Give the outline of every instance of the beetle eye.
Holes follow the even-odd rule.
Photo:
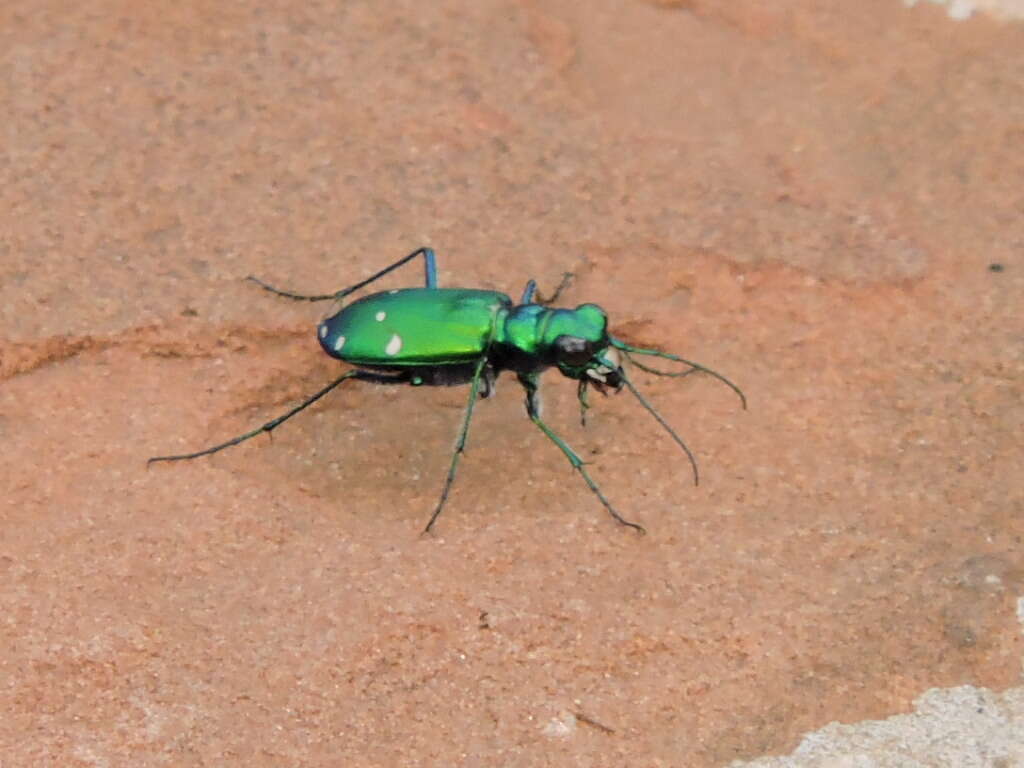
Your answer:
[[[554,344],[559,362],[576,367],[584,366],[589,362],[593,355],[595,347],[594,343],[583,338],[567,335],[560,335],[555,339]]]

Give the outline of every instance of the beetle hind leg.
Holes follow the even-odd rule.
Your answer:
[[[328,294],[312,295],[300,294],[276,288],[251,275],[246,277],[246,280],[254,283],[263,289],[275,295],[290,299],[297,301],[304,301],[313,302],[331,300],[337,298],[337,294]]]
[[[216,453],[224,449],[244,442],[263,433],[271,435],[273,430],[281,424],[316,402],[344,382],[352,378],[377,384],[395,384],[406,383],[409,377],[405,375],[389,375],[363,370],[350,370],[325,387],[285,413],[248,432],[208,448],[193,452],[182,454],[157,456],[147,459],[147,467],[155,462],[189,460]]]
[[[426,247],[421,247],[362,281],[354,285],[329,294],[306,295],[278,289],[253,276],[249,276],[245,279],[255,283],[265,290],[279,296],[299,301],[308,301],[313,302],[331,300],[339,300],[381,278],[419,256],[424,258],[425,288],[437,288],[437,278],[436,257],[433,249]]]

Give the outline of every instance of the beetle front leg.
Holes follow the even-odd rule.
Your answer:
[[[518,379],[526,391],[526,409],[529,416],[534,423],[564,454],[572,466],[581,476],[609,513],[618,523],[632,528],[641,533],[647,533],[643,526],[625,519],[613,506],[603,494],[596,483],[585,469],[584,463],[571,447],[552,431],[541,418],[538,394],[538,379],[537,374],[519,374]]]
[[[580,409],[581,426],[585,428],[587,423],[587,412],[590,407],[587,396],[588,390],[588,382],[585,378],[581,378],[578,382],[577,395],[580,405]]]

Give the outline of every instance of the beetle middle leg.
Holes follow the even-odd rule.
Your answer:
[[[483,355],[476,365],[471,382],[471,390],[463,422],[451,460],[449,469],[439,502],[423,532],[425,534],[429,533],[445,504],[454,480],[460,455],[464,452],[470,422],[474,406],[478,398],[481,380],[488,363],[487,355]]]
[[[643,534],[647,532],[641,525],[625,519],[606,498],[584,467],[584,463],[568,444],[552,431],[540,417],[538,391],[538,374],[519,374],[518,379],[526,391],[526,409],[529,416],[534,423],[564,454],[572,466],[582,477],[592,491],[598,498],[610,514],[618,523],[632,528]]]
[[[257,284],[264,289],[276,295],[295,300],[311,302],[342,299],[348,295],[370,284],[419,256],[424,256],[425,280],[425,288],[437,288],[437,278],[436,257],[432,248],[422,247],[381,270],[370,277],[352,286],[330,294],[308,295],[282,290],[274,287],[253,276],[248,276],[246,279]]]
[[[543,297],[537,290],[537,286],[536,281],[532,279],[528,281],[524,289],[521,299],[520,304],[527,304],[534,303],[545,306],[552,304],[557,301],[561,294],[569,285],[574,277],[573,273],[564,272],[561,280],[550,297]]]

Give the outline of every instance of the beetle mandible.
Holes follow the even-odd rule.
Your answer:
[[[464,449],[475,402],[493,394],[496,377],[503,371],[513,372],[526,392],[526,410],[530,419],[561,451],[616,522],[644,533],[644,527],[623,517],[606,498],[573,449],[546,424],[541,415],[538,387],[540,373],[551,367],[578,383],[577,394],[585,426],[589,386],[603,394],[627,388],[681,448],[691,464],[695,485],[699,480],[696,460],[686,444],[636,388],[623,368],[623,357],[642,371],[662,376],[683,377],[700,370],[730,386],[746,409],[746,399],[739,387],[711,369],[669,353],[636,347],[609,335],[607,313],[595,303],[584,303],[573,309],[549,308],[568,283],[568,273],[550,299],[539,300],[535,280],[529,280],[517,305],[504,293],[478,289],[440,288],[437,284],[436,256],[431,248],[422,247],[351,287],[323,295],[305,295],[279,290],[253,277],[247,278],[271,293],[295,300],[316,302],[342,299],[422,255],[425,262],[425,287],[383,291],[360,298],[319,323],[317,334],[325,353],[354,367],[292,409],[255,429],[224,442],[196,452],[149,458],[148,463],[193,459],[216,452],[271,431],[351,378],[377,384],[407,384],[415,386],[470,385],[470,395],[440,498],[423,532],[430,532],[446,502]],[[684,371],[674,372],[653,369],[634,359],[637,354],[662,358],[688,366]]]

